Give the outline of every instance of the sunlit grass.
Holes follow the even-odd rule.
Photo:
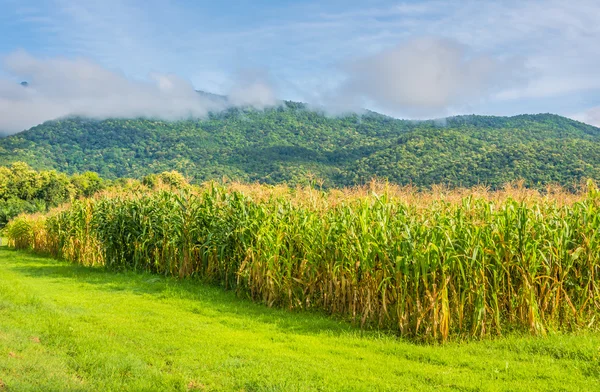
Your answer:
[[[78,266],[0,247],[0,379],[4,389],[12,391],[207,390],[243,391],[314,391],[433,390],[594,390],[600,381],[600,335],[592,333],[548,336],[544,338],[511,336],[487,341],[438,345],[416,345],[376,331],[362,332],[347,323],[316,313],[272,309],[237,298],[234,293],[188,280],[180,280],[141,273],[113,273],[100,268]]]

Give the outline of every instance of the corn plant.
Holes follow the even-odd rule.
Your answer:
[[[480,338],[523,329],[539,335],[558,329],[597,328],[600,308],[600,191],[590,182],[586,193],[570,194],[555,190],[542,194],[516,187],[493,193],[483,189],[449,191],[440,188],[427,193],[375,183],[364,188],[326,192],[303,188],[211,184],[199,188],[146,190],[124,193],[116,192],[78,201],[46,215],[20,216],[7,225],[6,232],[12,247],[45,252],[80,264],[102,265],[115,270],[130,269],[186,278],[193,277],[216,283],[266,305],[300,309],[316,308],[342,316],[362,326],[384,328],[415,339],[445,340],[453,336]]]

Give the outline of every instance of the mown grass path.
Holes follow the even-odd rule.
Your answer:
[[[290,312],[266,307],[236,298],[233,293],[191,281],[181,281],[143,274],[109,272],[103,269],[82,267],[0,247],[0,391],[164,391],[168,390],[291,391],[464,390],[556,391],[560,390],[591,391],[600,389],[600,334],[562,335],[540,338],[512,336],[492,341],[456,343],[434,346],[418,345],[372,332],[362,332],[347,324],[319,314]]]

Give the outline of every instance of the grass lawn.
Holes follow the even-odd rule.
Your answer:
[[[347,324],[319,314],[290,312],[266,307],[236,298],[233,293],[191,281],[182,281],[144,274],[108,272],[102,269],[82,267],[0,247],[0,391],[133,391],[202,390],[249,391],[321,391],[436,390],[585,391],[600,390],[600,334],[557,335],[545,338],[511,336],[496,340],[431,346],[413,344],[385,334],[362,332]]]

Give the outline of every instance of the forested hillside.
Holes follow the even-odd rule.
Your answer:
[[[344,186],[364,183],[373,177],[386,178],[399,184],[467,186],[483,184],[495,187],[516,179],[524,179],[527,186],[540,186],[551,182],[569,186],[586,178],[600,179],[600,129],[555,115],[546,114],[509,117],[477,116],[459,116],[440,121],[414,121],[398,120],[371,112],[335,117],[310,110],[303,104],[288,102],[281,106],[263,111],[236,108],[206,118],[172,122],[143,119],[110,119],[101,121],[79,118],[50,121],[26,131],[0,140],[0,166],[23,160],[38,169],[54,169],[69,173],[95,171],[105,178],[130,177],[139,178],[147,174],[175,170],[198,182],[224,176],[241,181],[280,182],[296,183],[315,178],[322,180],[325,186]]]

